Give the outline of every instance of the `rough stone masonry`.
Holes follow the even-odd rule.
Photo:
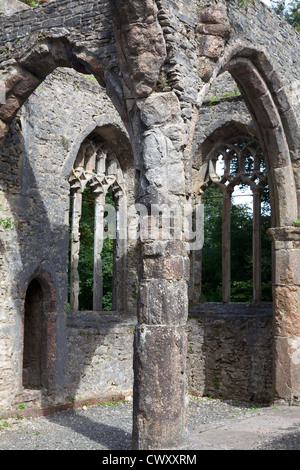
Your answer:
[[[295,224],[299,211],[300,180],[299,176],[300,118],[299,84],[300,76],[299,52],[300,36],[260,2],[243,9],[233,1],[192,1],[187,4],[181,0],[73,1],[64,0],[15,13],[8,20],[4,14],[0,20],[0,80],[5,89],[7,101],[0,106],[0,141],[5,145],[7,133],[18,112],[41,83],[58,67],[70,67],[83,74],[93,74],[117,110],[130,142],[134,175],[134,200],[149,209],[147,220],[151,222],[151,208],[154,204],[183,207],[187,202],[197,203],[197,191],[206,163],[194,149],[200,147],[203,104],[210,88],[221,74],[230,73],[240,90],[251,118],[251,126],[263,149],[271,195],[273,262],[274,368],[273,399],[293,403],[298,402],[300,394],[300,366],[294,354],[300,342],[299,296],[300,230]],[[189,304],[188,290],[191,269],[189,247],[182,233],[178,240],[153,239],[144,233],[139,242],[137,293],[137,323],[134,342],[133,449],[172,449],[183,445],[187,423],[186,393],[188,388],[186,363],[188,346],[186,328]],[[43,257],[37,266],[23,270],[22,249],[17,253],[15,262],[21,265],[19,276],[23,276],[23,289],[17,302],[11,299],[9,292],[16,279],[10,279],[6,268],[7,244],[1,240],[1,252],[5,281],[1,295],[1,352],[6,373],[12,382],[11,365],[15,364],[20,381],[22,365],[18,351],[22,351],[22,334],[15,335],[15,344],[11,344],[8,331],[18,327],[19,333],[23,331],[25,289],[34,278],[39,279],[46,298],[43,308],[47,313],[46,330],[50,339],[44,355],[48,382],[57,383],[64,374],[64,348],[56,346],[64,344],[66,284],[55,285],[57,266]],[[63,224],[54,215],[47,222],[57,233],[50,232],[49,247],[55,247]],[[32,246],[37,247],[38,234],[34,224],[36,216],[33,207],[31,223]],[[49,201],[44,201],[38,191],[27,185],[26,191],[47,207]],[[19,178],[26,181],[30,170],[29,166],[19,169]],[[61,264],[66,263],[67,239],[63,238]],[[13,193],[24,194],[24,185],[15,184],[11,181]],[[42,184],[51,185],[49,176],[37,172]],[[58,269],[61,276],[66,276],[67,267]],[[26,199],[17,197],[19,210]],[[91,132],[83,135],[78,147]]]

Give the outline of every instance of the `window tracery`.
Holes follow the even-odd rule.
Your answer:
[[[205,164],[206,168],[204,181],[201,183],[199,195],[203,197],[205,190],[212,185],[219,187],[221,191],[223,199],[222,230],[222,302],[230,302],[231,298],[231,209],[233,193],[239,188],[243,188],[247,187],[251,192],[253,199],[253,218],[252,241],[253,263],[253,302],[261,302],[262,294],[261,267],[261,215],[262,193],[266,190],[268,183],[267,175],[262,150],[259,144],[255,139],[244,137],[223,144],[214,149],[208,156]]]
[[[124,270],[120,269],[118,264],[123,264],[126,251],[125,236],[120,237],[120,218],[126,215],[126,189],[122,171],[117,158],[115,154],[107,149],[102,142],[95,142],[87,139],[82,145],[69,179],[70,186],[73,197],[71,236],[70,275],[70,310],[79,310],[79,293],[80,281],[78,269],[80,246],[80,223],[82,212],[82,195],[87,186],[90,186],[95,199],[94,226],[94,263],[93,286],[93,311],[99,311],[103,310],[103,279],[101,254],[103,249],[104,236],[108,235],[114,239],[114,270],[119,278]],[[120,279],[117,279],[113,290],[113,310],[124,307],[124,302],[118,294],[116,285]],[[105,214],[107,210],[114,219],[110,232],[105,234]],[[105,199],[111,189],[115,203],[115,208],[107,208]]]

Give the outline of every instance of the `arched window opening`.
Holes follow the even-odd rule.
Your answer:
[[[126,212],[126,204],[125,185],[121,169],[115,154],[105,149],[103,143],[88,140],[82,145],[70,178],[71,192],[70,261],[70,310],[89,310],[100,311],[121,310],[125,304],[119,293],[118,283],[123,281],[124,271],[124,260],[126,249],[124,237],[120,237],[120,206],[123,216]]]
[[[202,201],[205,206],[205,240],[202,252],[202,299],[209,301],[222,301],[226,303],[234,301],[258,302],[272,300],[271,285],[271,248],[265,232],[270,226],[271,221],[270,206],[266,169],[261,148],[256,140],[245,137],[232,140],[226,144],[222,144],[212,151],[208,157],[206,177],[201,187]]]
[[[23,363],[23,386],[26,388],[38,388],[43,386],[43,377],[45,370],[47,339],[45,333],[45,321],[44,300],[42,288],[38,280],[34,278],[29,285],[26,293],[25,304],[24,329]]]

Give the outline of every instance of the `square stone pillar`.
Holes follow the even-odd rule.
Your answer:
[[[300,404],[300,228],[294,227],[286,227],[284,228],[275,228],[268,231],[273,243],[273,299],[274,345],[274,381],[273,385],[274,393],[274,402],[283,402],[291,405]]]

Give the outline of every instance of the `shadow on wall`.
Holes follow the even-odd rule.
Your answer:
[[[57,403],[73,402],[78,399],[86,399],[92,397],[107,398],[125,391],[132,392],[132,348],[127,346],[132,344],[135,318],[125,318],[113,312],[104,315],[100,312],[66,312],[68,293],[68,272],[69,225],[65,215],[69,208],[69,188],[66,184],[64,193],[48,181],[45,174],[40,174],[34,166],[38,161],[38,155],[30,154],[30,162],[26,154],[26,146],[20,126],[15,126],[13,132],[6,137],[2,153],[2,160],[13,154],[16,161],[11,166],[12,172],[16,164],[19,169],[18,180],[14,180],[12,192],[8,184],[4,191],[11,212],[23,217],[24,223],[5,232],[5,241],[1,240],[1,252],[7,261],[3,268],[9,288],[9,303],[14,306],[10,311],[14,321],[3,324],[4,328],[1,337],[10,342],[10,349],[14,351],[13,358],[4,358],[9,364],[9,379],[6,383],[8,387],[0,396],[5,393],[7,405],[20,403],[37,404],[43,407]],[[10,182],[10,176],[7,172],[5,180]],[[8,307],[4,307],[4,311],[9,311]]]
[[[189,311],[188,336],[189,336],[188,367],[190,394],[197,396],[209,396],[216,398],[263,403],[271,403],[272,397],[272,303],[263,302],[258,304],[234,303],[225,304],[219,303],[209,303],[195,304]]]
[[[256,449],[259,450],[300,450],[300,434],[298,426],[292,426],[289,428],[291,431],[282,435],[281,437],[277,437],[269,440]]]
[[[80,435],[84,437],[83,445],[83,449],[87,451],[87,438],[90,442],[90,449],[131,450],[131,432],[132,422],[130,413],[126,413],[125,417],[120,410],[121,415],[111,412],[111,407],[106,407],[101,413],[97,413],[97,409],[89,412],[90,417],[92,414],[92,419],[85,416],[80,410],[65,414],[63,420],[57,415],[48,416],[49,421],[72,430],[76,433],[76,444],[73,445],[78,449],[81,449]]]

